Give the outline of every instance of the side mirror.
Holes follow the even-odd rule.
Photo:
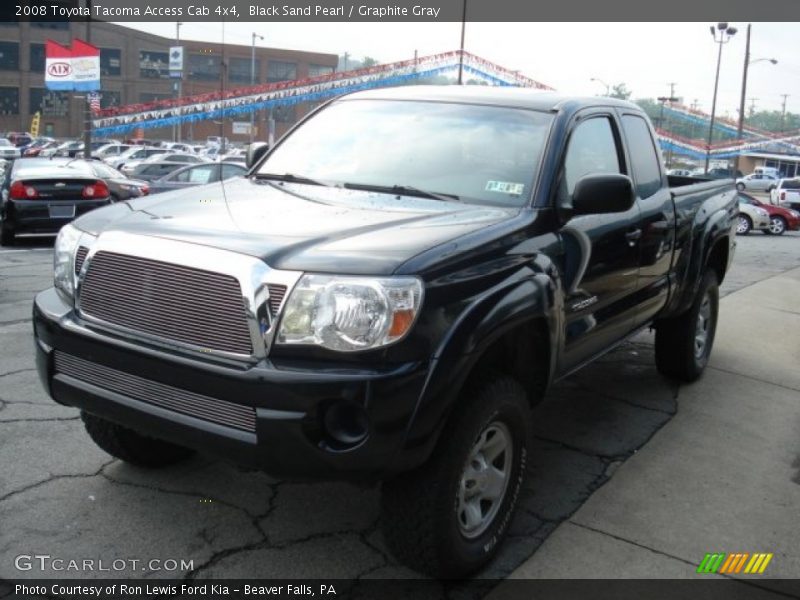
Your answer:
[[[633,184],[628,176],[620,174],[592,174],[581,177],[576,184],[572,197],[572,214],[581,215],[625,212],[633,206],[635,199]]]
[[[269,145],[265,142],[255,142],[248,145],[246,153],[246,167],[249,169],[253,167],[266,153],[269,149]]]

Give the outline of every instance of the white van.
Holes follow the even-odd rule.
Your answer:
[[[755,168],[753,174],[758,175],[765,175],[770,176],[776,179],[782,178],[779,171],[776,167],[770,167],[760,166]]]

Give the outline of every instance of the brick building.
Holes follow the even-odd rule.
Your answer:
[[[34,112],[41,111],[40,134],[58,137],[79,137],[83,130],[84,100],[69,92],[49,92],[44,88],[45,40],[49,38],[67,46],[73,38],[86,39],[84,23],[0,22],[0,131],[29,131]],[[174,97],[176,80],[168,75],[168,52],[175,40],[109,23],[93,22],[91,26],[91,43],[100,48],[102,107],[145,102]],[[251,41],[249,37],[240,44],[225,43],[223,64],[223,45],[181,40],[185,55],[182,96],[219,91],[224,71],[226,89],[251,85]],[[255,83],[261,83],[297,79],[333,72],[338,60],[337,55],[255,47]],[[181,139],[205,140],[207,135],[220,135],[220,126],[210,120],[181,126]],[[273,112],[278,136],[309,109],[306,105],[277,109]],[[172,128],[146,129],[146,137],[154,139],[172,139]],[[260,111],[256,121],[260,138],[266,138],[267,115]],[[230,140],[247,141],[250,135],[233,135],[233,122],[225,122],[225,134]],[[239,120],[249,121],[249,115],[242,115]]]

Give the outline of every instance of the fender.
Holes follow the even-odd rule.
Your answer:
[[[668,307],[662,316],[674,316],[686,311],[691,305],[697,293],[710,253],[717,243],[730,244],[732,221],[729,207],[725,206],[720,208],[707,217],[704,223],[699,223],[699,217],[703,214],[702,210],[697,213],[693,226],[694,232],[703,227],[700,232],[694,235],[691,241],[691,252],[686,270],[683,274],[676,273],[672,274],[673,283],[682,280],[686,282],[683,286],[677,289],[670,302]],[[731,256],[729,254],[729,265]]]
[[[560,281],[555,269],[543,255],[538,255],[535,263],[546,261],[549,267],[543,271],[540,264],[534,265],[536,272],[527,267],[477,297],[455,320],[432,357],[430,370],[407,431],[404,451],[400,452],[404,465],[395,465],[401,470],[412,464],[421,464],[430,455],[467,379],[487,349],[509,331],[537,319],[542,319],[546,326],[549,359],[547,367],[548,381],[553,377],[557,357],[554,349],[561,346],[556,343],[561,329],[561,313],[556,300],[559,296]]]

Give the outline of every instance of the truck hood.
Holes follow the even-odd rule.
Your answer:
[[[107,231],[120,231],[211,246],[258,257],[275,269],[360,274],[388,274],[417,254],[476,230],[513,217],[520,209],[492,207],[407,196],[241,178],[213,184],[131,200],[87,213],[74,224],[83,230],[97,235]]]

